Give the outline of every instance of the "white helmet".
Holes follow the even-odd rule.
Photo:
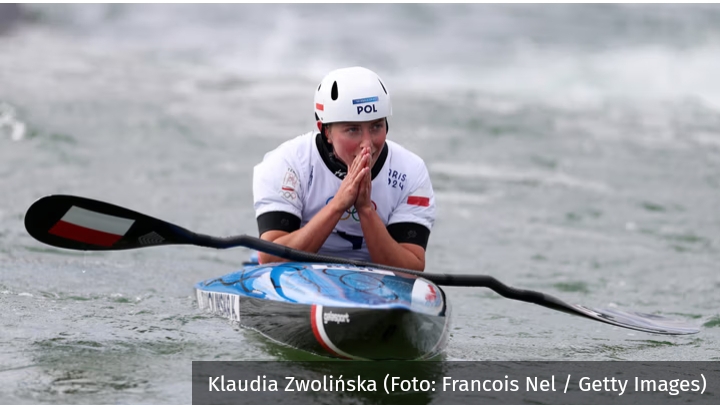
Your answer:
[[[325,124],[337,122],[354,122],[369,121],[390,116],[392,112],[390,97],[386,88],[379,76],[371,70],[360,67],[351,67],[332,71],[322,80],[315,94],[315,112],[318,120]]]

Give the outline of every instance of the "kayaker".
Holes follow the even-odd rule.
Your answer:
[[[435,199],[428,171],[422,158],[387,138],[388,118],[392,111],[388,88],[377,74],[367,68],[351,67],[332,71],[322,80],[315,93],[315,114],[317,129],[288,141],[265,155],[263,161],[254,167],[253,186],[254,206],[260,235],[262,239],[305,251],[361,260],[422,271],[425,266],[425,251],[435,216]],[[260,263],[286,261],[275,256],[259,253]]]

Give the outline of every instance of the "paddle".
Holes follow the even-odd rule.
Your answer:
[[[26,214],[25,226],[29,234],[39,241],[57,247],[76,250],[119,250],[166,245],[191,245],[223,249],[242,246],[293,261],[335,263],[388,270],[395,272],[420,276],[439,285],[469,287],[486,287],[507,298],[532,303],[552,309],[621,327],[652,333],[671,335],[680,335],[698,333],[700,329],[682,322],[650,314],[609,309],[593,309],[578,305],[568,304],[557,298],[540,292],[518,289],[506,285],[491,276],[477,275],[434,274],[300,251],[247,235],[242,235],[222,238],[195,233],[178,226],[116,205],[81,197],[65,195],[52,195],[41,198],[30,206]]]

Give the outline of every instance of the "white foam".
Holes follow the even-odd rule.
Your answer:
[[[16,118],[16,112],[14,107],[9,104],[0,101],[0,133],[7,132],[11,140],[16,141],[20,141],[25,137],[26,131],[26,124]]]
[[[612,191],[608,185],[602,183],[574,177],[561,172],[545,172],[529,170],[520,170],[495,166],[489,166],[470,164],[460,164],[439,162],[431,164],[430,171],[434,173],[441,173],[452,177],[473,178],[482,178],[499,181],[510,182],[526,182],[530,181],[551,186],[564,186],[573,188],[577,188],[600,193],[607,193]]]
[[[585,32],[573,18],[579,11],[570,7],[556,8],[563,17],[546,10],[529,20],[527,15],[540,9],[482,5],[470,6],[417,6],[409,17],[405,6],[369,6],[215,5],[85,5],[58,7],[36,6],[49,20],[62,21],[74,29],[90,31],[104,50],[126,45],[193,55],[194,67],[212,76],[224,70],[254,80],[258,75],[266,77],[301,76],[317,84],[323,74],[334,68],[359,64],[377,70],[397,94],[404,92],[438,93],[471,90],[481,94],[493,94],[572,109],[596,107],[611,99],[648,100],[673,100],[692,97],[720,111],[720,79],[716,73],[720,64],[720,34],[709,25],[696,27],[699,40],[682,47],[663,38],[653,40],[645,35],[654,27],[639,29],[638,34],[601,48],[593,38],[566,38],[576,32]],[[621,21],[630,22],[651,19],[673,22],[675,27],[689,27],[689,18],[700,16],[701,10],[679,7],[686,16],[645,13],[629,9],[614,17]],[[612,25],[602,24],[590,27],[600,36],[616,39]],[[495,107],[502,111],[514,111],[518,107],[512,102],[502,102]],[[531,34],[544,24],[549,38],[536,38]],[[553,26],[555,21],[567,21],[567,27]],[[193,91],[192,86],[180,84],[182,91]],[[352,19],[337,19],[352,14]]]
[[[526,101],[552,105],[559,108],[573,110],[601,107],[607,100],[644,101],[672,101],[680,99],[696,99],[712,109],[720,110],[720,78],[716,73],[720,67],[720,43],[709,43],[686,49],[675,49],[671,47],[651,45],[616,48],[600,51],[570,51],[529,45],[507,50],[511,56],[503,65],[481,64],[466,68],[461,65],[411,69],[392,79],[394,83],[401,84],[406,91],[425,92],[438,88],[448,91],[462,92],[473,91],[483,94],[491,94],[516,97]],[[513,110],[517,108],[505,102],[501,109]]]

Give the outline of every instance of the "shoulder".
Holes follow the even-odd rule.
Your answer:
[[[427,170],[424,160],[418,155],[399,144],[390,140],[386,141],[391,154],[391,165],[398,167],[401,167],[409,171],[422,172]]]
[[[254,166],[253,175],[254,181],[261,181],[264,179],[268,181],[274,181],[284,176],[289,170],[295,178],[304,178],[309,172],[308,166],[310,165],[312,153],[312,149],[314,146],[314,133],[310,132],[284,142],[272,151],[268,152],[264,155],[263,160]]]
[[[308,159],[314,145],[315,132],[308,132],[286,141],[279,145],[278,147],[264,155],[264,161],[275,159],[283,159],[291,161],[303,161]]]
[[[312,131],[284,142],[273,150],[266,153],[263,158],[262,162],[258,163],[255,167],[256,172],[262,172],[278,170],[279,166],[290,167],[301,175],[306,172],[305,167],[310,165],[314,146],[315,135]]]

